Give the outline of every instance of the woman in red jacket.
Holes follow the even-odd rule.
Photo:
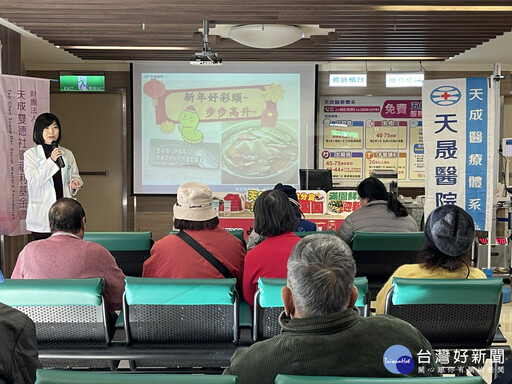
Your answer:
[[[243,283],[243,297],[252,307],[259,277],[276,278],[287,278],[287,262],[293,246],[302,239],[293,233],[297,225],[298,219],[294,212],[287,196],[283,191],[274,189],[263,192],[256,200],[254,206],[254,231],[266,238],[248,252],[245,259]]]

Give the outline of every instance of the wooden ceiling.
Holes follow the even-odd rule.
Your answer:
[[[276,1],[194,0],[186,1],[166,0],[36,0],[0,0],[0,17],[66,50],[82,59],[135,61],[140,60],[160,60],[187,61],[202,48],[202,36],[198,31],[203,26],[203,20],[208,20],[211,29],[220,24],[282,24],[297,25],[312,24],[335,30],[327,35],[314,35],[286,47],[273,49],[260,49],[244,46],[228,38],[210,35],[211,48],[225,61],[311,61],[316,62],[348,60],[444,60],[481,44],[512,29],[512,1],[497,0],[415,1],[393,0],[363,0],[341,1],[295,0]],[[149,47],[180,47],[176,50],[99,49],[100,46]],[[413,7],[409,9],[386,8],[382,6]],[[77,49],[72,46],[87,46],[91,49]],[[441,10],[435,7],[446,7]]]

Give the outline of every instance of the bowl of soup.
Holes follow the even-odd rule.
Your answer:
[[[221,159],[223,178],[230,179],[242,179],[246,181],[252,180],[256,183],[290,182],[289,178],[297,175],[299,151],[298,143],[299,129],[278,121],[275,127],[262,127],[259,120],[242,122],[231,126],[222,132]]]

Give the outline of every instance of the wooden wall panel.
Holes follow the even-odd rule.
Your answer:
[[[171,230],[173,225],[173,206],[176,201],[176,196],[138,196],[136,200],[137,205],[137,209],[135,230],[140,231],[152,231],[152,236],[154,240],[160,239],[168,234],[169,230]]]
[[[438,1],[371,0],[345,1],[286,0],[256,2],[232,0],[215,1],[209,0],[196,0],[188,4],[180,1],[156,0],[145,2],[138,0],[102,0],[69,2],[61,0],[17,1],[2,2],[1,17],[55,45],[62,47],[78,57],[87,60],[120,60],[128,62],[145,60],[160,61],[189,61],[192,53],[201,49],[202,34],[198,32],[206,19],[209,23],[211,48],[226,62],[259,62],[264,61],[287,62],[336,62],[346,57],[347,61],[363,61],[370,58],[422,60],[426,61],[447,59],[509,32],[512,26],[512,12],[509,0]],[[271,24],[308,25],[304,30],[309,36],[284,47],[272,49],[256,49],[229,39],[219,26],[235,24],[265,24],[269,29]],[[182,47],[187,49],[150,50],[146,49],[104,49],[121,45],[125,46]],[[319,25],[323,31],[317,31],[309,25]],[[76,48],[86,44],[90,49]],[[493,10],[493,5],[504,6]]]
[[[32,240],[32,235],[21,235],[19,236],[5,236],[5,262],[4,260],[5,269],[2,269],[2,272],[6,278],[10,278],[11,275],[16,263],[17,257],[19,253],[24,247],[28,242]]]
[[[1,74],[20,75],[22,74],[21,51],[21,37],[19,33],[0,25],[0,33],[1,55]]]

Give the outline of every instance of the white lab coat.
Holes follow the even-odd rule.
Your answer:
[[[28,231],[46,233],[50,232],[48,213],[51,206],[56,200],[56,194],[52,177],[59,170],[59,166],[50,158],[46,158],[42,145],[37,145],[24,152],[24,174],[27,181],[28,191],[28,203],[26,221],[26,227]],[[70,184],[72,180],[78,180],[81,186],[83,185],[73,153],[69,150],[63,147],[59,146],[62,152],[62,157],[64,161],[65,167],[61,169],[63,189],[63,197],[71,197],[78,192],[71,189]]]

